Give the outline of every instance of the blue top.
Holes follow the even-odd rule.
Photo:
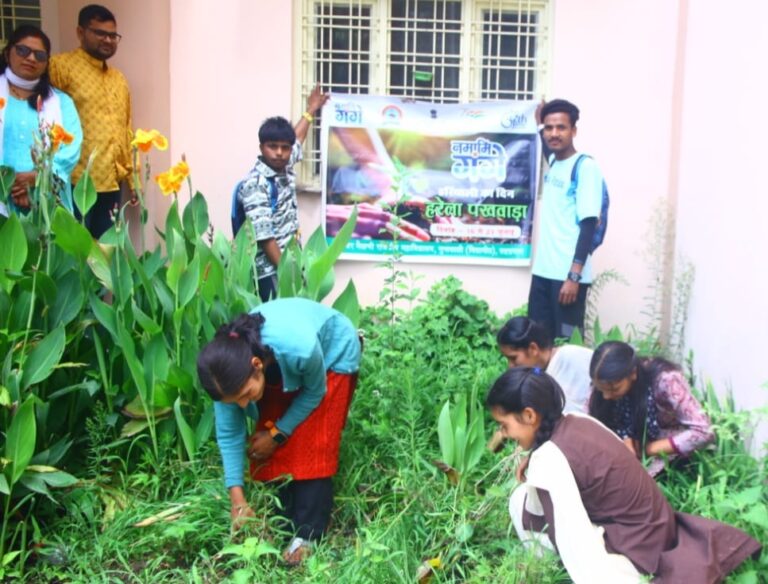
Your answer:
[[[13,168],[17,173],[33,171],[35,167],[31,153],[34,142],[34,136],[39,127],[38,112],[29,106],[28,102],[9,95],[5,108],[3,127],[3,157],[2,164]],[[61,143],[53,158],[53,173],[64,182],[61,194],[62,204],[71,211],[73,210],[70,177],[72,171],[79,160],[83,136],[79,116],[73,101],[68,95],[56,89],[52,89],[59,98],[63,128],[75,138],[69,145]]]
[[[334,309],[310,300],[299,298],[275,299],[262,305],[251,312],[263,314],[265,320],[261,330],[262,343],[272,350],[282,375],[283,385],[286,392],[300,391],[283,416],[275,422],[279,430],[288,435],[318,406],[326,392],[326,371],[349,374],[357,372],[360,361],[360,347],[357,331],[349,319]],[[227,404],[217,401],[214,405],[217,442],[222,456],[226,488],[243,485],[244,467],[243,463],[246,445],[246,416],[258,421],[259,414],[257,404],[251,401],[244,409],[233,403]]]
[[[573,166],[578,158],[578,152],[565,160],[555,160],[544,178],[543,196],[540,204],[539,235],[535,252],[532,273],[537,276],[563,282],[571,268],[580,231],[579,222],[587,218],[600,216],[603,190],[603,177],[595,161],[589,157],[583,160],[579,169],[578,185],[575,195],[569,193]],[[591,253],[587,258],[582,271],[581,283],[591,283]]]

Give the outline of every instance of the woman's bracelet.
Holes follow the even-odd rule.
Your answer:
[[[307,111],[305,111],[301,116],[311,124],[314,120],[314,116]]]

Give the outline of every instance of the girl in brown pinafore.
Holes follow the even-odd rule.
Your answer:
[[[510,512],[518,534],[523,543],[534,540],[556,550],[575,584],[638,584],[645,575],[651,575],[657,583],[717,583],[748,557],[759,552],[762,545],[742,531],[717,521],[674,511],[654,481],[617,436],[595,419],[578,413],[562,414],[565,399],[562,390],[553,378],[537,368],[515,368],[507,371],[492,385],[486,403],[506,438],[516,440],[522,448],[532,450],[525,482],[514,491],[510,501]]]

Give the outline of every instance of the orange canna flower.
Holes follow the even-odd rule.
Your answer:
[[[0,98],[0,109],[4,108],[6,104],[6,100],[4,98]]]
[[[53,148],[54,152],[58,148],[61,143],[67,144],[71,144],[74,140],[74,136],[66,131],[63,127],[55,123],[50,130],[50,135]]]
[[[164,151],[168,149],[168,141],[166,137],[162,135],[159,131],[155,129],[149,130],[137,129],[130,146],[137,148],[144,153],[149,152],[153,145],[159,150]]]

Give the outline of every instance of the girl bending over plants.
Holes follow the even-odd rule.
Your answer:
[[[683,374],[679,367],[659,357],[649,358],[639,357],[631,346],[624,342],[609,341],[600,345],[595,351],[590,364],[590,375],[594,389],[589,403],[589,413],[614,431],[637,457],[653,457],[647,468],[652,477],[664,470],[664,454],[668,460],[687,456],[713,442],[715,437],[708,417],[690,390]]]
[[[538,368],[513,368],[499,377],[488,394],[486,404],[506,437],[517,441],[523,449],[532,449],[525,482],[515,489],[510,499],[509,509],[518,536],[527,546],[536,542],[557,551],[575,584],[638,584],[649,574],[657,583],[694,582],[701,584],[720,582],[723,577],[762,547],[757,541],[734,527],[708,519],[673,511],[658,486],[635,457],[610,430],[594,419],[579,413],[562,414],[566,397],[556,381]]]
[[[361,350],[357,333],[350,320],[337,311],[308,299],[288,298],[268,302],[219,329],[215,337],[198,355],[197,369],[202,385],[214,400],[216,435],[223,462],[225,485],[229,490],[232,522],[235,528],[254,514],[247,502],[243,487],[243,462],[246,449],[246,415],[257,422],[255,430],[248,440],[251,478],[258,481],[269,481],[290,476],[293,480],[281,484],[278,493],[295,535],[283,557],[289,565],[299,564],[310,551],[310,542],[320,537],[327,528],[333,501],[332,477],[337,471],[340,439],[357,379]]]

